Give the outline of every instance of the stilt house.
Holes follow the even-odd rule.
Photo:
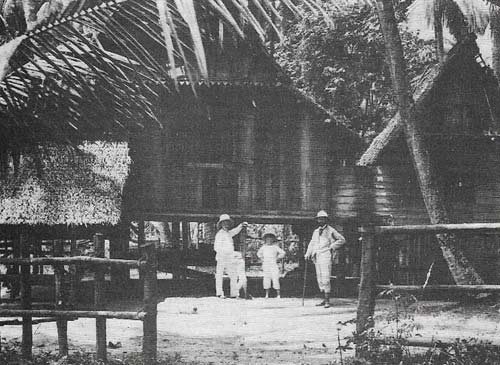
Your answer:
[[[499,140],[500,94],[497,82],[490,69],[484,65],[475,41],[471,38],[455,46],[450,52],[444,64],[430,69],[418,80],[414,98],[413,115],[425,130],[424,140],[439,181],[440,192],[444,195],[449,215],[453,223],[486,222],[498,222],[500,218],[499,206],[500,190]],[[403,135],[402,122],[397,115],[374,141],[358,161],[358,165],[371,169],[374,189],[374,214],[387,224],[430,224],[429,219],[418,184],[414,167]],[[388,249],[382,256],[380,280],[385,284],[389,282],[420,285],[424,283],[431,264],[436,261],[431,277],[435,282],[444,283],[451,281],[434,236],[403,236],[393,237],[393,240],[406,242]],[[463,237],[464,249],[485,280],[491,283],[499,283],[499,241],[495,235],[485,235],[478,237]],[[466,244],[472,240],[476,241],[474,245]]]

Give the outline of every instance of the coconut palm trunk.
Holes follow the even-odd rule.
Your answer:
[[[393,6],[392,0],[377,0],[377,10],[381,28],[384,37],[394,91],[398,101],[400,114],[403,121],[407,143],[418,178],[420,188],[430,220],[432,224],[450,223],[442,193],[435,177],[429,152],[425,146],[421,126],[410,113],[411,101],[409,85],[406,75],[406,68],[403,49]],[[448,265],[454,281],[458,284],[478,284],[483,283],[482,279],[459,247],[456,237],[450,234],[442,234],[437,236],[443,255]]]
[[[435,0],[434,5],[434,31],[436,43],[436,50],[439,61],[442,64],[444,61],[445,55],[444,46],[443,23],[443,5],[442,0]]]
[[[500,80],[500,8],[495,6],[490,6],[490,24],[492,40],[492,64],[495,75]]]

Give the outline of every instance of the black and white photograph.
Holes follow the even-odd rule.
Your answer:
[[[500,364],[500,0],[0,0],[0,365],[458,365]]]

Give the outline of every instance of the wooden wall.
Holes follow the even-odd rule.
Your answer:
[[[357,183],[359,171],[352,167],[362,147],[359,138],[344,128],[325,122],[325,116],[317,113],[284,89],[259,87],[254,88],[214,86],[198,90],[196,99],[186,88],[167,102],[171,107],[165,113],[165,128],[162,132],[152,131],[131,139],[131,172],[125,193],[129,208],[134,211],[179,212],[231,212],[254,213],[265,212],[310,214],[322,208],[340,217],[352,217],[364,203],[367,187]],[[358,189],[366,192],[358,196]]]

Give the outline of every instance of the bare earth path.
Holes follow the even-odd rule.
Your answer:
[[[336,352],[338,328],[341,338],[351,335],[354,325],[339,326],[338,322],[354,319],[356,311],[356,301],[352,299],[335,299],[333,308],[327,309],[315,306],[316,300],[306,299],[305,306],[301,307],[301,298],[238,300],[209,298],[168,298],[158,306],[158,326],[159,352],[164,353],[178,353],[183,359],[206,364],[326,364],[339,358]],[[416,310],[414,322],[419,324],[419,334],[447,339],[477,337],[491,339],[500,337],[500,315],[496,307],[484,306],[460,307],[453,303],[437,302],[421,302]],[[124,320],[108,320],[108,340],[114,343],[121,341],[122,347],[118,349],[110,349],[110,353],[137,352],[141,349],[142,323]],[[95,336],[95,319],[81,319],[68,324],[71,348],[94,352]],[[57,335],[55,323],[46,323],[34,326],[34,344],[37,350],[54,350],[57,345]],[[377,301],[378,327],[390,334],[393,330],[383,319],[392,306],[391,301]],[[20,326],[0,326],[1,336],[9,340],[20,338]]]

